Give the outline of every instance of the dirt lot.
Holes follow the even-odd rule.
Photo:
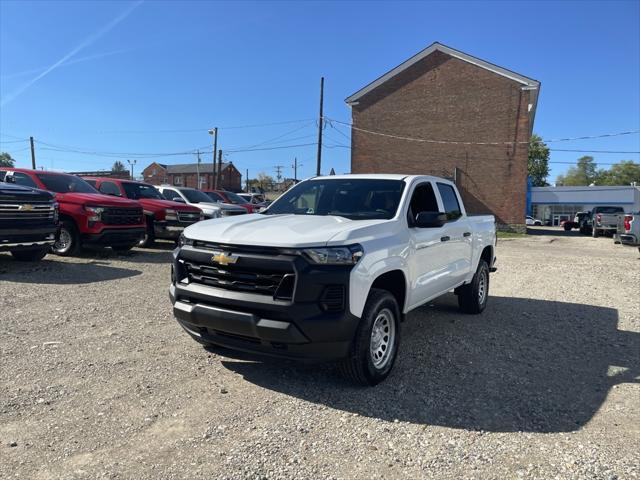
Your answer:
[[[121,256],[102,252],[68,260],[49,256],[40,264],[20,264],[0,254],[0,478],[364,478],[638,478],[640,442],[640,261],[637,249],[614,246],[610,239],[551,234],[499,242],[497,273],[492,276],[490,305],[480,317],[460,315],[451,295],[408,315],[396,371],[378,388],[361,388],[350,385],[329,366],[301,366],[293,363],[242,358],[228,351],[207,351],[187,337],[172,318],[168,294],[170,246]]]

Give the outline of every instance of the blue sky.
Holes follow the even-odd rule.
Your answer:
[[[325,114],[347,122],[351,114],[343,99],[436,40],[543,82],[534,131],[546,138],[570,137],[640,129],[640,2],[265,2],[108,2],[19,2],[0,0],[0,148],[11,153],[22,167],[30,165],[27,136],[35,136],[38,163],[46,168],[73,170],[108,169],[116,158],[124,161],[134,153],[172,153],[211,148],[207,128],[220,126],[219,146],[242,171],[248,168],[252,177],[261,171],[273,174],[275,165],[282,165],[289,177],[294,156],[303,164],[299,176],[315,174],[315,146],[306,144],[315,142],[319,78],[325,76]],[[348,128],[326,128],[323,170],[349,171]],[[640,151],[640,134],[612,138],[558,143],[550,146],[568,149]],[[137,159],[136,173],[153,160],[174,164],[195,161],[193,153]],[[639,154],[595,154],[596,160],[602,165],[625,159],[640,160]],[[552,162],[574,162],[581,153],[552,152]],[[551,180],[570,165],[554,163]],[[303,145],[293,148],[237,152],[232,151],[288,146]],[[113,151],[124,155],[99,156]],[[228,128],[259,124],[253,128]]]

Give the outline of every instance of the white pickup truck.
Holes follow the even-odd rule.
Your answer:
[[[173,255],[170,292],[174,314],[182,327],[197,341],[245,351],[308,360],[339,361],[345,374],[358,383],[375,385],[389,374],[398,352],[401,322],[408,312],[452,290],[457,294],[460,308],[466,313],[481,313],[487,304],[490,272],[494,271],[496,236],[494,216],[467,216],[458,191],[452,181],[430,176],[379,175],[345,175],[313,178],[297,184],[261,213],[199,222],[186,228]]]

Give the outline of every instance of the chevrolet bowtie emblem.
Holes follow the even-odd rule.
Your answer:
[[[213,255],[211,259],[212,262],[217,263],[224,266],[231,264],[235,264],[239,258],[232,254],[228,254],[224,252],[220,252]]]
[[[20,208],[20,210],[26,211],[30,211],[33,210],[33,206],[30,204],[23,204]]]

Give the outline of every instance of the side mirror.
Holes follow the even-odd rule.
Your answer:
[[[6,175],[4,179],[4,182],[7,183],[15,183],[15,177],[14,179],[13,175]]]
[[[180,197],[173,197],[172,201],[182,203],[186,203],[185,200]]]
[[[442,226],[448,221],[446,213],[436,212],[429,212],[425,211],[417,214],[415,219],[414,226],[420,228],[437,228]]]

